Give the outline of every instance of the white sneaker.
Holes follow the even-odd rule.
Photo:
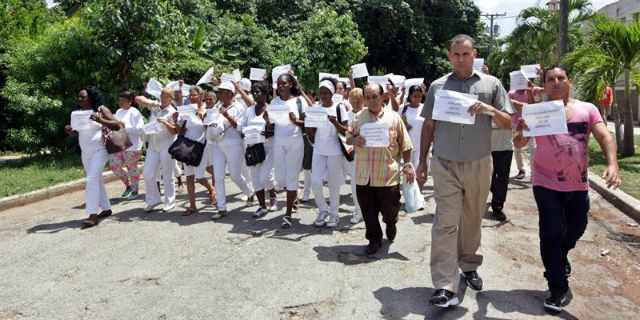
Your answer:
[[[338,226],[339,222],[339,215],[337,214],[331,214],[329,218],[329,220],[326,225],[329,228],[334,228]]]
[[[277,211],[277,199],[275,198],[270,198],[269,200],[269,204],[267,209],[270,213],[271,212]]]
[[[325,220],[329,213],[325,211],[319,211],[317,217],[314,222],[314,225],[318,227],[322,227],[325,223]]]
[[[240,198],[240,200],[245,201],[245,202],[248,201],[249,197],[244,194],[242,194]]]
[[[307,202],[309,201],[310,193],[308,192],[304,192],[302,198],[299,200],[302,202]]]
[[[175,207],[175,202],[164,206],[162,210],[163,212],[167,212],[173,210]]]
[[[254,217],[260,217],[268,213],[267,209],[261,207],[257,209],[253,214]]]
[[[144,212],[150,212],[154,210],[155,210],[156,207],[162,204],[162,202],[157,203],[152,205],[146,205],[148,206],[144,208]]]
[[[350,222],[352,224],[356,224],[362,221],[362,214],[359,212],[354,212],[351,217]]]

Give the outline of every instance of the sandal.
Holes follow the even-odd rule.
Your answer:
[[[101,213],[97,215],[98,219],[102,219],[108,217],[112,215],[112,211],[110,208],[109,210],[105,210],[101,212]]]
[[[283,216],[283,221],[281,225],[281,228],[286,229],[288,229],[292,227],[292,225],[291,221],[292,217],[290,216],[285,216],[287,215]]]
[[[219,211],[213,215],[211,219],[213,220],[217,220],[222,218],[226,216],[229,213],[225,210],[221,210],[223,211]]]
[[[189,216],[193,214],[198,212],[198,209],[189,208],[188,207],[182,215],[183,216]]]
[[[216,205],[217,203],[217,194],[215,193],[210,193],[209,196],[211,204],[212,205]]]
[[[83,224],[83,228],[90,228],[95,226],[99,223],[99,219],[97,214],[91,214],[88,218],[82,221]]]

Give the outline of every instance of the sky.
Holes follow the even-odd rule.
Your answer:
[[[483,14],[495,14],[493,13],[501,14],[506,13],[506,17],[500,19],[494,20],[500,27],[501,36],[506,36],[516,27],[516,18],[520,11],[528,7],[535,6],[538,2],[542,7],[549,1],[547,0],[474,0],[474,2],[480,9]],[[618,1],[616,0],[591,0],[593,10],[596,11],[600,9],[606,5]],[[488,26],[489,23],[489,19],[483,17],[483,19]]]
[[[543,6],[545,5],[548,0],[474,0],[475,3],[480,9],[483,14],[506,13],[506,17],[495,20],[498,25],[500,25],[501,36],[506,36],[516,27],[516,18],[520,11],[525,8],[536,5],[538,3]],[[616,0],[591,0],[592,5],[592,9],[597,10],[605,6],[606,5],[618,1]],[[46,0],[49,5],[53,4],[53,0]],[[489,19],[484,18],[485,22],[489,25]]]

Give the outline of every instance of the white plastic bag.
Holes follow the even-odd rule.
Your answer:
[[[412,184],[408,184],[403,176],[402,190],[403,192],[405,207],[405,211],[408,213],[412,213],[424,208],[424,199],[421,193],[417,182],[415,178]]]

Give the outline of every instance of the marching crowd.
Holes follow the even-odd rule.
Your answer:
[[[484,259],[478,251],[481,240],[481,224],[490,190],[492,213],[497,220],[505,220],[504,206],[514,148],[519,171],[517,178],[522,179],[526,173],[520,150],[529,148],[533,194],[539,210],[541,255],[550,294],[542,305],[550,311],[561,311],[570,293],[568,284],[571,268],[567,255],[586,229],[589,206],[587,171],[589,138],[592,133],[601,146],[608,165],[603,177],[611,188],[621,185],[616,155],[616,146],[596,106],[569,97],[571,82],[568,69],[557,64],[540,70],[540,87],[530,81],[529,88],[507,92],[500,81],[489,74],[487,66],[481,71],[473,69],[476,53],[473,38],[460,34],[451,40],[448,55],[453,72],[433,81],[428,88],[423,83],[399,87],[389,78],[384,82],[370,81],[362,88],[356,87],[352,68],[348,79],[325,77],[320,79],[316,95],[302,90],[292,71],[272,75],[275,83],[212,77],[213,91],[190,85],[187,97],[183,97],[183,82],[177,87],[163,87],[157,100],[124,92],[119,95],[118,110],[114,113],[104,106],[100,92],[91,86],[80,88],[77,97],[78,109],[64,132],[78,138],[87,179],[85,193],[87,219],[83,221],[89,228],[113,213],[101,174],[107,162],[126,187],[122,197],[132,200],[140,197],[139,183],[141,174],[145,181],[145,213],[156,210],[171,211],[176,207],[176,179],[184,173],[189,201],[183,215],[197,213],[195,181],[205,188],[214,211],[212,219],[221,219],[228,214],[225,174],[242,190],[248,206],[257,203],[253,216],[257,218],[278,210],[278,190],[283,189],[286,195],[281,228],[293,228],[292,216],[301,201],[308,201],[312,191],[317,209],[316,226],[336,227],[339,221],[340,189],[348,175],[355,207],[350,220],[354,224],[364,220],[368,244],[364,249],[365,254],[375,254],[382,245],[383,231],[378,217],[382,215],[387,240],[394,242],[402,192],[406,203],[417,210],[425,208],[421,190],[429,174],[433,180],[436,207],[432,229],[430,260],[432,280],[436,289],[428,302],[434,306],[447,307],[459,304],[457,295],[461,271],[466,285],[475,290],[483,290],[483,281],[477,271]],[[567,133],[531,136],[522,110],[546,101],[561,101],[566,117]],[[474,120],[469,123],[443,119],[439,105],[442,94],[466,94],[457,101],[472,101],[464,105],[464,112]],[[146,150],[142,174],[137,167],[143,145]],[[147,121],[136,106],[150,110]],[[305,182],[301,193],[299,184],[301,173]],[[328,203],[324,193],[325,181],[328,188]]]

